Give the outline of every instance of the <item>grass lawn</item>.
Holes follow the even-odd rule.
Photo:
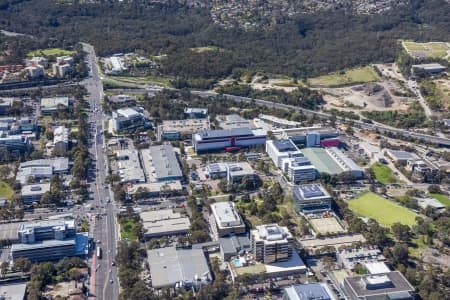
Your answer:
[[[447,52],[450,48],[446,43],[442,42],[436,42],[420,43],[412,42],[408,41],[407,43],[405,40],[404,44],[405,50],[410,51],[414,51],[411,55],[419,57],[436,58],[442,58],[446,56]]]
[[[402,183],[402,181],[397,178],[390,167],[381,163],[376,163],[371,166],[371,168],[375,174],[377,181],[383,184],[385,184]]]
[[[0,198],[4,198],[9,199],[13,196],[14,193],[12,188],[5,182],[4,181],[0,181]]]
[[[126,223],[122,224],[121,225],[121,236],[122,240],[126,240],[133,241],[137,240],[138,238],[134,233],[134,229],[137,224],[132,220],[128,220]]]
[[[346,70],[326,75],[308,79],[308,83],[313,86],[329,86],[327,87],[348,85],[376,81],[380,79],[379,75],[375,71],[371,66],[362,67]]]
[[[450,207],[450,198],[448,196],[441,194],[430,194],[432,197],[438,200],[444,205],[447,207]]]
[[[28,52],[27,55],[28,57],[37,56],[56,56],[71,55],[75,53],[75,51],[66,50],[59,48],[50,48],[46,49],[40,49]]]
[[[123,76],[119,77],[117,76],[108,77],[115,81],[126,83],[137,84],[157,84],[161,85],[165,87],[170,87],[171,83],[170,82],[171,78],[165,77],[154,76],[142,77],[127,77]]]
[[[384,198],[376,194],[368,192],[352,200],[348,201],[349,208],[357,215],[374,219],[380,224],[390,228],[392,224],[398,222],[410,226],[416,223],[415,219],[418,215],[410,210]]]

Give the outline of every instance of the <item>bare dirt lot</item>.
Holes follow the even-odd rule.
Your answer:
[[[328,103],[324,106],[328,109],[341,109],[367,111],[374,111],[399,110],[404,111],[408,109],[408,104],[411,98],[408,98],[408,92],[402,88],[399,84],[393,81],[381,81],[383,82],[368,83],[349,87],[333,88],[328,88],[320,89],[324,94],[324,99]]]
[[[328,218],[323,218],[309,219],[308,221],[311,225],[315,232],[322,235],[334,233],[333,234],[343,233],[346,232],[344,228],[341,225],[336,219],[335,217],[326,217]]]

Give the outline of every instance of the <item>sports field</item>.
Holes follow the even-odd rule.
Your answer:
[[[352,200],[348,201],[349,208],[357,215],[374,219],[380,224],[386,227],[391,227],[392,224],[398,222],[410,226],[416,223],[415,219],[418,215],[410,210],[384,198],[378,195],[368,192]]]
[[[308,79],[308,83],[312,86],[321,86],[328,87],[349,85],[370,82],[379,80],[381,78],[379,76],[371,66],[365,66],[367,67],[362,67],[351,69],[346,70],[326,75]]]
[[[370,167],[373,171],[378,182],[385,184],[402,183],[402,181],[397,178],[394,174],[391,168],[381,163],[376,163]]]
[[[9,199],[13,196],[13,192],[14,193],[12,189],[6,182],[2,181],[0,181],[0,198],[4,198]]]
[[[450,47],[447,43],[443,42],[437,42],[419,43],[407,41],[404,41],[403,44],[404,49],[413,57],[418,58],[442,58],[446,57],[449,53]]]
[[[29,52],[27,54],[28,57],[37,56],[56,56],[71,55],[75,53],[75,51],[63,50],[65,49],[57,48],[48,48],[46,49],[40,49]]]
[[[440,202],[447,207],[450,207],[450,198],[448,196],[441,194],[430,194],[433,198],[437,199]]]

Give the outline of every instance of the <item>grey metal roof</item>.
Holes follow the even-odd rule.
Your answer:
[[[1,299],[14,300],[21,300],[25,299],[26,287],[26,283],[12,283],[14,284],[0,285],[0,297],[5,297]]]
[[[161,145],[159,146],[155,146],[149,147],[149,154],[152,159],[152,164],[155,170],[156,178],[159,179],[163,179],[169,177],[183,177],[182,171],[176,156],[174,149],[171,145]]]
[[[250,128],[235,128],[233,129],[213,130],[206,130],[198,133],[198,134],[203,140],[207,139],[224,138],[236,136],[250,136],[254,134]]]
[[[150,270],[153,288],[158,288],[166,286],[173,286],[178,282],[190,282],[194,281],[196,277],[200,278],[206,276],[210,279],[208,265],[202,249],[177,249],[173,247],[166,247],[147,251]]]
[[[310,283],[308,284],[295,285],[288,288],[286,290],[290,289],[290,291],[286,293],[290,296],[291,296],[291,292],[292,293],[294,297],[290,297],[290,299],[308,300],[313,299],[319,299],[323,300],[332,299],[332,298],[322,283]],[[299,298],[294,298],[296,296]]]
[[[272,142],[279,152],[298,151],[298,149],[295,145],[290,139],[285,139],[287,140],[273,140]]]
[[[236,235],[228,237],[223,237],[219,238],[219,242],[221,247],[224,254],[235,254],[239,252],[240,250],[248,248],[251,246],[250,241],[247,235],[241,234],[243,235]]]

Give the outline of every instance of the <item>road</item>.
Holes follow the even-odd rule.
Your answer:
[[[112,266],[116,256],[116,242],[117,238],[116,221],[115,215],[117,210],[113,202],[113,196],[110,186],[105,185],[105,180],[108,173],[108,165],[106,159],[103,130],[104,122],[102,115],[102,108],[101,101],[103,97],[103,86],[99,74],[97,63],[97,59],[94,48],[90,45],[85,44],[84,48],[87,53],[87,62],[90,71],[89,78],[82,82],[88,91],[90,109],[89,120],[91,131],[91,137],[92,141],[89,148],[90,153],[95,163],[95,169],[93,169],[94,178],[91,182],[91,188],[93,192],[95,212],[98,217],[93,217],[91,225],[93,237],[96,242],[96,246],[101,247],[102,251],[102,258],[97,258],[93,252],[91,263],[92,272],[91,281],[91,299],[96,299],[113,300],[118,299],[119,293],[119,286],[117,272],[117,268]]]

